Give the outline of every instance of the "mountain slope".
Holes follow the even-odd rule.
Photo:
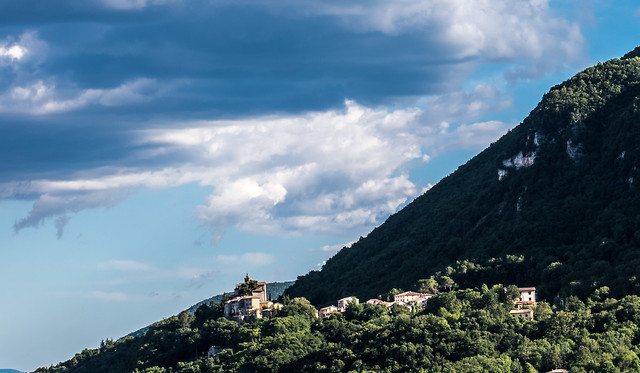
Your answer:
[[[522,123],[489,147],[352,246],[341,250],[321,269],[300,277],[286,293],[292,296],[304,296],[317,305],[328,304],[343,296],[373,297],[395,287],[412,288],[419,279],[428,277],[437,271],[456,276],[455,280],[476,287],[481,280],[538,286],[543,297],[565,296],[569,294],[584,296],[600,286],[609,286],[615,295],[639,293],[640,243],[640,197],[638,193],[640,150],[640,48],[620,58],[587,69],[552,89]],[[490,273],[446,268],[461,260],[469,260],[484,266],[513,254],[521,259]]]

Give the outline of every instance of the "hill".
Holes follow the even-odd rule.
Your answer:
[[[555,311],[543,302],[535,308],[535,322],[509,315],[518,292],[513,286],[507,292],[502,285],[484,287],[443,292],[432,297],[423,311],[415,312],[397,304],[388,311],[384,305],[352,304],[344,313],[321,319],[315,318],[315,308],[304,298],[289,300],[274,318],[257,320],[251,323],[240,323],[222,318],[219,304],[200,308],[193,314],[185,312],[156,324],[143,337],[105,343],[98,349],[85,349],[66,362],[47,368],[39,368],[36,373],[187,373],[302,372],[315,373],[360,372],[545,372],[561,367],[576,372],[640,372],[639,346],[640,297],[628,296],[619,300],[611,298],[603,291],[594,294],[585,302],[569,296],[563,311]],[[222,347],[222,352],[208,359],[206,352],[213,345]]]
[[[321,271],[313,271],[299,278],[285,293],[292,297],[305,296],[315,305],[326,305],[343,296],[356,295],[366,299],[388,291],[393,287],[417,289],[419,280],[436,276],[436,282],[446,276],[463,287],[478,286],[482,283],[512,283],[538,287],[542,298],[562,298],[573,294],[583,298],[604,284],[617,296],[640,293],[640,195],[638,191],[640,179],[640,48],[636,49],[620,59],[614,59],[589,68],[550,90],[522,123],[371,232],[350,247],[342,249],[324,265]]]
[[[0,373],[24,373],[22,372],[17,370],[9,369],[0,369]]]

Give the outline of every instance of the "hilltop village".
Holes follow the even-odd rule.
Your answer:
[[[261,282],[251,279],[247,273],[243,283],[238,283],[231,298],[224,301],[224,317],[239,322],[272,317],[278,310],[282,308],[283,304],[272,301],[265,282]],[[395,305],[406,307],[413,310],[423,309],[433,294],[408,291],[393,296],[393,301],[385,301],[378,299],[370,299],[365,303],[376,305],[383,305],[390,309]],[[536,287],[519,287],[520,297],[515,300],[516,309],[509,311],[513,316],[520,317],[531,321],[535,318],[533,309],[536,305]],[[336,305],[332,305],[319,309],[316,313],[317,318],[326,318],[336,313],[344,313],[350,303],[359,304],[359,299],[353,295],[339,299]]]
[[[228,300],[224,301],[224,317],[238,321],[242,321],[254,319],[260,319],[264,317],[269,318],[275,313],[273,312],[280,309],[284,306],[280,303],[270,301],[271,296],[267,294],[266,282],[259,282],[250,278],[247,273],[243,283],[238,283],[235,288],[233,296]]]

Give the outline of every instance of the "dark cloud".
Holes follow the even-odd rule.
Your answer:
[[[132,146],[130,131],[150,126],[157,127],[174,118],[181,120],[300,112],[342,107],[345,97],[366,105],[389,104],[402,98],[436,93],[459,85],[470,67],[443,56],[442,47],[420,33],[389,34],[374,30],[364,32],[350,27],[340,17],[304,12],[305,6],[286,6],[277,1],[271,8],[254,2],[204,1],[182,2],[148,2],[145,8],[126,10],[111,8],[100,1],[72,1],[48,2],[24,0],[20,1],[0,1],[0,41],[16,44],[25,33],[38,40],[25,59],[0,67],[0,88],[4,93],[5,113],[0,112],[0,125],[4,135],[0,139],[0,176],[0,181],[28,179],[32,174],[54,172],[57,179],[76,170],[123,165],[135,167],[140,159],[133,156],[142,149]],[[124,100],[112,105],[102,97],[92,98],[96,90],[113,90],[137,79],[153,79],[155,92],[138,92],[142,98],[134,102]],[[12,92],[17,88],[28,88],[35,92],[38,84],[47,88],[48,96],[37,101],[34,94],[16,104]],[[143,162],[176,162],[168,157]]]
[[[341,105],[345,97],[367,104],[387,103],[389,98],[434,93],[444,84],[457,85],[462,77],[448,64],[442,64],[444,48],[422,34],[387,34],[377,31],[362,32],[345,27],[341,19],[332,16],[283,14],[266,7],[222,2],[225,6],[199,1],[199,6],[183,5],[149,6],[139,11],[119,12],[121,19],[114,16],[96,19],[98,11],[76,2],[69,2],[67,7],[37,6],[31,10],[19,9],[14,4],[8,12],[32,15],[33,22],[58,14],[68,21],[32,26],[26,21],[23,25],[25,29],[36,29],[40,38],[51,47],[51,52],[40,68],[41,75],[61,77],[59,85],[72,85],[79,88],[106,88],[123,81],[141,77],[161,79],[185,79],[193,82],[200,97],[201,110],[223,111],[231,114],[250,110],[273,111],[293,111],[322,109]],[[177,100],[188,99],[178,93]]]

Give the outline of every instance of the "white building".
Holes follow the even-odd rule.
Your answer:
[[[525,287],[521,288],[517,288],[520,293],[520,301],[526,302],[530,302],[535,303],[536,301],[536,296],[535,291],[536,293],[536,288],[534,287]]]
[[[381,304],[386,306],[389,307],[389,303],[381,300],[379,299],[370,299],[365,303],[376,305]]]
[[[410,291],[408,291],[403,293],[395,295],[394,298],[394,302],[397,303],[403,303],[407,304],[413,302],[424,300],[426,300],[431,297],[432,297],[432,294],[414,292]]]
[[[512,310],[511,309],[510,314],[514,316],[523,318],[530,321],[533,321],[534,317],[534,313],[533,309],[518,309],[516,310]]]
[[[346,297],[339,300],[338,299],[338,303],[337,308],[339,312],[344,312],[346,309],[348,304],[352,302],[355,302],[355,304],[359,304],[359,302],[358,298],[357,298],[353,296],[349,297]]]
[[[330,315],[334,313],[339,312],[338,308],[335,306],[331,305],[320,309],[319,311],[318,309],[318,317],[321,318],[329,317]]]

